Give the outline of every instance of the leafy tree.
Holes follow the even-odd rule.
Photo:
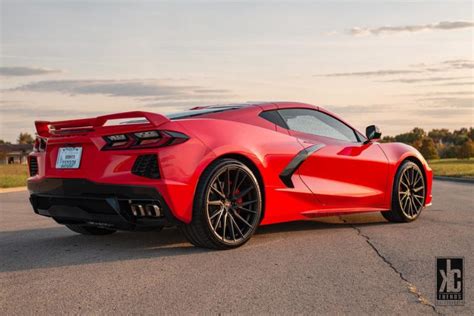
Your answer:
[[[384,136],[381,142],[401,142],[411,145],[421,151],[423,151],[423,155],[430,157],[435,157],[432,146],[433,144],[438,156],[442,158],[446,158],[467,157],[469,150],[473,150],[469,155],[474,155],[474,149],[469,149],[469,145],[466,145],[466,142],[471,143],[474,141],[474,128],[470,127],[471,128],[461,128],[452,132],[447,129],[434,129],[426,133],[422,128],[413,128],[410,132],[401,134],[394,136]],[[430,138],[433,141],[425,140],[426,137]],[[430,160],[435,158],[426,158]]]
[[[20,144],[33,144],[35,140],[34,139],[29,133],[20,133],[19,137],[18,135],[17,143]]]
[[[385,143],[395,142],[395,140],[396,142],[395,137],[391,136],[384,136],[380,141],[380,142]]]
[[[450,144],[445,146],[439,151],[440,158],[456,158],[458,151],[458,147],[460,146],[456,146],[454,145]]]
[[[2,139],[0,139],[0,144],[12,144],[10,142],[6,141],[5,141]]]
[[[435,143],[443,143],[441,144],[451,143],[453,138],[451,133],[450,133],[448,129],[433,129],[428,133],[428,137],[432,138]]]
[[[424,157],[425,159],[430,160],[435,159],[439,159],[439,156],[437,151],[433,140],[429,137],[425,137],[421,142],[420,152]]]
[[[422,142],[421,144],[422,140],[426,135],[426,134],[424,130],[416,127],[411,131],[407,133],[400,134],[395,136],[395,141],[405,143],[413,146],[418,149],[421,148]]]
[[[463,143],[458,149],[457,156],[457,158],[462,159],[468,159],[473,156],[474,156],[473,143],[469,138],[468,140]]]
[[[469,140],[470,139],[472,140],[470,141],[474,141],[474,128],[470,127],[468,133]]]

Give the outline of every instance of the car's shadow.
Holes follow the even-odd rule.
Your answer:
[[[27,230],[0,232],[0,272],[18,271],[41,268],[49,268],[106,262],[198,254],[213,251],[194,247],[185,240],[178,229],[173,228],[165,229],[160,232],[121,232],[105,236],[85,236],[76,234],[61,226],[56,227]],[[282,234],[287,232],[318,231],[325,229],[331,229],[346,228],[351,225],[383,225],[387,223],[379,214],[369,214],[364,216],[345,216],[343,220],[336,217],[263,226],[259,227],[257,232],[248,245],[267,242],[272,239],[274,235]]]

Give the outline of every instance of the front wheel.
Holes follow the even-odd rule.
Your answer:
[[[248,241],[254,233],[260,221],[262,210],[262,198],[260,185],[252,171],[245,165],[235,159],[220,159],[210,165],[203,174],[197,188],[194,202],[192,223],[181,226],[181,230],[187,239],[195,246],[214,249],[229,249],[239,247]]]
[[[381,213],[385,219],[391,222],[408,222],[413,221],[418,218],[424,206],[426,186],[423,174],[420,168],[414,163],[410,161],[405,161],[399,168],[396,175],[393,188],[392,197],[392,207],[390,211],[385,211]]]

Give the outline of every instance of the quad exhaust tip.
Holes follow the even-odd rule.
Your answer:
[[[130,204],[131,210],[133,215],[137,217],[159,217],[163,216],[160,206],[156,204],[144,204],[132,203],[130,200]]]

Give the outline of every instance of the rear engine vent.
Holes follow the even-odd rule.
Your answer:
[[[132,173],[139,176],[155,179],[160,179],[160,172],[159,172],[157,156],[156,154],[149,154],[147,155],[142,155],[138,156],[134,164],[132,169]]]
[[[30,157],[29,158],[29,170],[30,176],[34,176],[38,174],[38,164],[37,157],[32,156]]]

